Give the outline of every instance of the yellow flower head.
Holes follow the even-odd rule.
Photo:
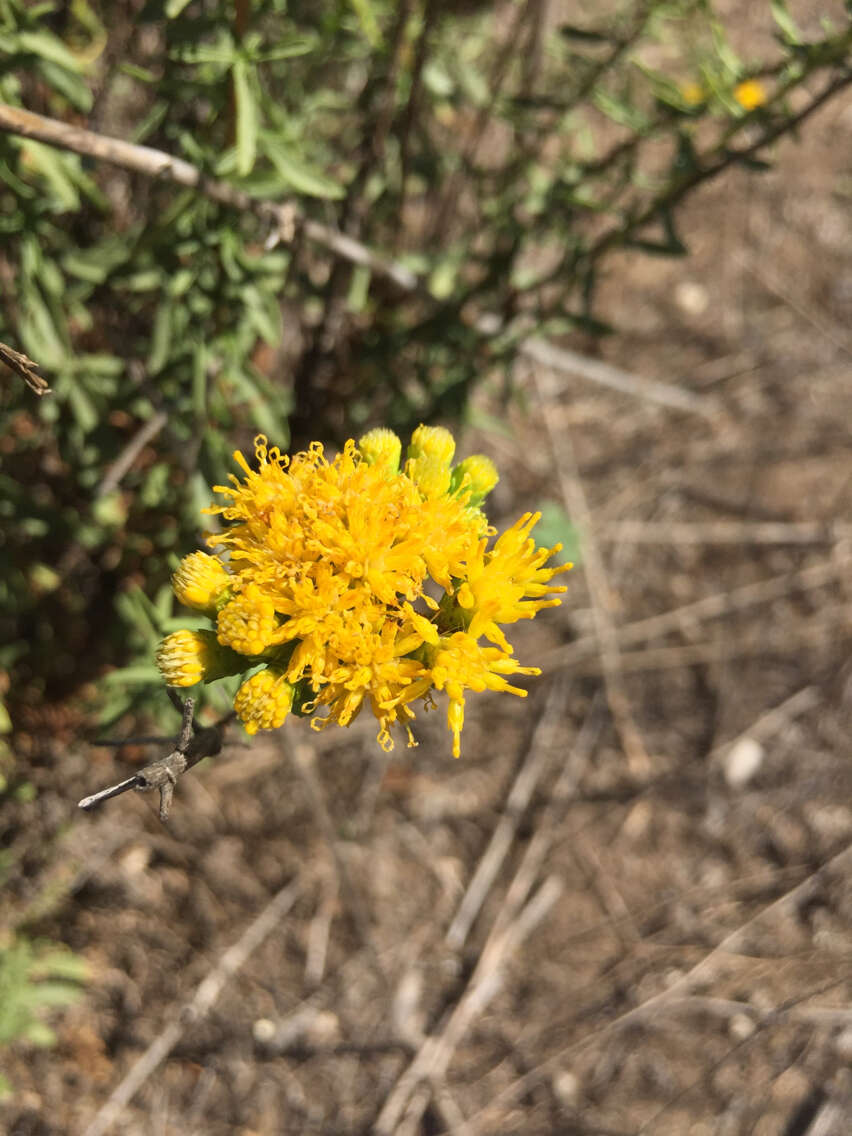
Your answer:
[[[488,689],[508,692],[526,698],[526,690],[509,684],[503,676],[507,674],[541,674],[539,668],[522,666],[501,648],[481,646],[473,635],[467,632],[455,632],[428,652],[431,663],[431,678],[433,686],[440,691],[446,690],[449,698],[448,725],[453,735],[453,757],[460,756],[460,736],[464,718],[465,690],[482,691]]]
[[[280,642],[274,604],[270,598],[254,583],[248,583],[242,592],[231,600],[219,611],[217,621],[218,640],[220,644],[227,646],[244,655],[254,656],[262,653],[275,643]]]
[[[156,663],[167,685],[175,687],[188,687],[203,681],[208,682],[239,672],[244,667],[244,661],[218,643],[214,632],[204,630],[200,631],[180,630],[165,637],[157,650]]]
[[[179,602],[188,607],[201,611],[215,610],[218,600],[226,593],[230,583],[230,577],[220,560],[201,551],[197,551],[185,557],[172,577],[173,590]]]
[[[206,648],[227,652],[233,674],[266,659],[267,666],[242,683],[234,707],[249,733],[281,726],[299,689],[297,712],[315,714],[313,726],[348,725],[366,707],[378,720],[380,745],[392,747],[391,731],[403,727],[411,745],[415,705],[442,691],[449,700],[448,721],[458,755],[466,691],[499,690],[524,695],[523,689],[509,685],[506,675],[539,673],[516,662],[503,627],[555,603],[563,588],[550,582],[563,568],[546,567],[554,549],[537,548],[530,533],[539,515],[527,513],[497,541],[479,506],[497,481],[496,467],[480,454],[452,466],[456,441],[444,428],[420,426],[413,434],[404,468],[400,468],[401,441],[389,430],[373,430],[329,460],[318,442],[290,458],[258,437],[253,468],[239,452],[234,455],[244,475],[217,489],[226,502],[209,508],[226,522],[223,531],[208,538],[215,554],[190,556],[176,575],[176,589],[209,612],[217,627],[203,638]],[[184,644],[180,655],[175,644],[160,655],[166,680],[187,685],[208,672]]]
[[[738,84],[733,91],[736,102],[747,112],[765,104],[767,100],[766,92],[762,84],[757,79],[749,79]]]

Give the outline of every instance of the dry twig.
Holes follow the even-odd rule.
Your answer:
[[[478,864],[445,938],[446,944],[454,950],[461,949],[511,847],[519,824],[540,779],[554,756],[554,736],[564,728],[564,717],[566,709],[567,682],[554,684],[549,694],[546,706],[536,726],[526,757],[510,791],[504,808],[486,849]]]
[[[439,1091],[454,1053],[472,1024],[485,1009],[502,986],[504,968],[509,957],[546,915],[562,893],[563,885],[558,876],[550,875],[534,897],[518,912],[505,929],[494,929],[488,939],[465,991],[437,1033],[428,1036],[388,1096],[376,1121],[374,1129],[378,1136],[392,1136],[404,1118],[406,1131],[413,1131],[433,1092]]]
[[[104,497],[116,489],[143,449],[168,424],[168,415],[161,410],[155,413],[129,440],[113,463],[109,467],[94,493],[96,498]]]
[[[621,674],[620,648],[614,622],[610,614],[611,604],[609,582],[594,534],[591,514],[577,464],[571,437],[567,428],[556,438],[547,409],[541,384],[537,373],[533,370],[533,380],[539,399],[541,416],[549,441],[555,472],[565,508],[583,534],[583,570],[590,598],[608,704],[631,771],[640,776],[646,775],[650,768],[650,760],[632,714]]]
[[[844,879],[852,865],[852,845],[848,845],[800,883],[769,904],[728,935],[696,964],[667,988],[568,1045],[516,1080],[496,1095],[485,1110],[467,1121],[470,1134],[489,1132],[487,1116],[497,1114],[492,1111],[507,1106],[532,1088],[573,1054],[607,1038],[616,1031],[693,997],[695,991],[716,978],[722,962],[741,953],[750,955],[749,936],[756,925],[767,916],[783,911],[794,914],[806,904],[810,897],[818,895],[833,875]]]
[[[700,523],[630,521],[603,523],[596,532],[600,540],[620,544],[629,543],[671,545],[702,545],[725,544],[747,545],[760,544],[780,545],[817,544],[832,544],[852,538],[852,524],[834,521],[826,522],[747,522],[712,521]]]
[[[205,1017],[213,1007],[227,983],[240,971],[254,951],[258,948],[295,904],[302,890],[302,880],[296,879],[281,889],[264,908],[233,945],[225,951],[198,986],[193,997],[183,1006],[172,1020],[146,1050],[115,1089],[84,1132],[84,1136],[104,1136],[119,1119],[122,1109],[128,1105],[142,1086],[167,1058],[188,1028]]]
[[[195,189],[222,205],[255,215],[271,224],[273,240],[266,245],[271,248],[276,240],[293,241],[298,229],[309,240],[350,263],[367,267],[375,276],[389,280],[404,292],[418,293],[431,300],[425,281],[401,263],[381,256],[356,239],[311,218],[303,218],[293,204],[258,199],[228,183],[209,177],[191,163],[154,148],[128,143],[15,107],[0,104],[0,131],[16,134],[157,178]],[[712,418],[718,411],[711,401],[670,384],[646,380],[600,362],[557,347],[535,336],[520,343],[519,354],[563,373],[574,374],[593,382],[668,407]],[[475,320],[475,329],[484,336],[497,335],[504,327],[502,318],[486,313]]]
[[[711,595],[683,606],[616,628],[618,647],[623,648],[646,643],[652,639],[695,626],[704,621],[741,611],[785,597],[796,592],[824,586],[839,580],[852,561],[852,554],[843,553],[831,561],[818,563],[805,568]],[[546,673],[556,667],[572,666],[596,652],[598,643],[597,637],[593,635],[583,637],[547,653],[541,660],[542,668]],[[688,650],[688,648],[663,648],[662,650]]]
[[[0,340],[0,361],[21,377],[35,394],[39,396],[52,392],[46,380],[39,374],[38,365],[26,355],[15,350]]]
[[[205,757],[217,755],[221,750],[224,726],[234,717],[231,713],[214,726],[201,728],[193,716],[194,700],[188,697],[184,703],[173,688],[167,688],[167,692],[174,705],[182,713],[182,724],[177,746],[166,756],[150,764],[131,777],[81,800],[77,806],[88,811],[111,799],[131,790],[143,792],[156,788],[160,794],[159,818],[163,822],[167,821],[176,784],[179,777]]]

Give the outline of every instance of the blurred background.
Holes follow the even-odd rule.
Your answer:
[[[845,1134],[852,1126],[850,702],[852,423],[852,10],[840,2],[445,0],[0,2],[0,341],[36,363],[49,395],[12,355],[0,378],[0,1128],[18,1136],[57,1133],[668,1133]],[[83,815],[76,801],[162,755],[180,725],[152,663],[160,636],[187,623],[172,601],[168,576],[212,523],[199,512],[259,431],[286,450],[320,439],[332,449],[377,424],[405,433],[422,421],[450,426],[461,454],[489,453],[502,472],[488,511],[498,529],[540,509],[539,539],[576,562],[562,606],[517,629],[517,657],[544,670],[525,700],[470,696],[460,761],[452,761],[443,711],[418,720],[418,749],[380,753],[372,720],[318,735],[299,720],[251,741],[229,725],[222,754],[181,779],[167,826],[149,797],[131,793]],[[231,703],[225,683],[199,691],[199,719],[215,723]]]

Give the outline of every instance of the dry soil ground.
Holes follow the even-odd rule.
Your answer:
[[[28,759],[40,796],[26,809],[10,902],[33,905],[30,929],[65,942],[90,959],[93,979],[81,1004],[60,1019],[58,1049],[14,1049],[5,1071],[18,1091],[0,1110],[0,1128],[16,1136],[107,1131],[103,1110],[117,1093],[114,1131],[126,1134],[430,1133],[793,1134],[852,1132],[852,772],[850,753],[852,318],[852,105],[831,104],[798,140],[782,143],[774,170],[758,177],[736,172],[699,193],[682,218],[692,256],[677,263],[631,257],[611,264],[601,312],[621,329],[602,349],[608,361],[702,395],[708,415],[686,415],[542,370],[519,375],[526,399],[503,414],[509,432],[467,431],[463,447],[496,452],[504,475],[493,506],[499,522],[545,500],[565,503],[576,519],[588,508],[593,538],[561,608],[520,629],[518,655],[545,668],[525,703],[505,696],[470,697],[462,761],[452,761],[442,713],[425,719],[418,749],[379,757],[369,722],[317,737],[298,721],[277,741],[238,742],[180,783],[172,820],[162,828],[150,799],[130,793],[94,816],[78,814],[74,802],[147,756],[45,742]],[[158,1038],[164,1059],[139,1065]],[[265,911],[256,942],[242,938]]]

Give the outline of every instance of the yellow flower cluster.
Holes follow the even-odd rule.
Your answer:
[[[554,577],[571,566],[546,567],[558,548],[537,548],[531,532],[539,514],[527,514],[496,540],[480,506],[498,479],[491,460],[478,454],[453,466],[455,441],[444,428],[419,426],[401,466],[401,441],[390,430],[373,430],[328,462],[319,443],[289,458],[257,437],[255,470],[238,451],[234,456],[245,476],[215,490],[229,500],[208,510],[229,522],[224,531],[208,538],[216,554],[193,553],[182,562],[172,581],[178,600],[213,619],[216,631],[172,633],[161,645],[156,659],[168,685],[183,686],[252,670],[235,696],[235,711],[249,733],[279,727],[290,712],[312,715],[314,728],[350,723],[366,703],[378,721],[381,747],[392,748],[391,729],[398,724],[405,728],[411,745],[415,701],[432,705],[432,691],[446,692],[454,756],[459,755],[466,691],[502,690],[523,696],[526,691],[510,684],[510,676],[541,673],[518,663],[501,627],[559,603]]]

